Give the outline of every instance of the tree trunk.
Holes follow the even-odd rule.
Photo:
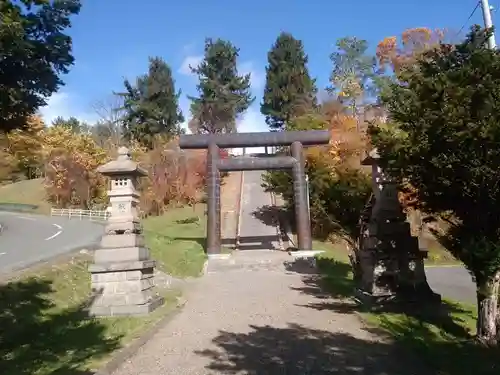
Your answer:
[[[499,292],[500,276],[498,272],[495,276],[482,282],[477,284],[477,298],[478,308],[477,331],[477,337],[480,342],[490,345],[496,344],[498,338],[497,333],[498,297]]]

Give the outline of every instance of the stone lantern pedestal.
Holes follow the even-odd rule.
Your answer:
[[[108,195],[110,199],[110,214],[100,246],[94,253],[94,264],[89,266],[91,277],[92,290],[94,295],[89,311],[91,315],[99,316],[132,315],[146,314],[163,304],[163,299],[155,292],[154,283],[155,261],[150,259],[149,251],[145,244],[139,217],[138,207],[139,195],[137,188],[138,178],[147,174],[130,157],[128,148],[121,147],[117,159],[99,167],[98,171],[111,179],[111,185]]]

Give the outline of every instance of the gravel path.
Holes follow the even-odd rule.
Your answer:
[[[394,355],[394,347],[377,339],[363,327],[356,316],[348,313],[349,306],[329,298],[312,293],[301,279],[312,276],[287,271],[282,262],[290,260],[286,254],[275,252],[241,252],[231,260],[211,260],[208,274],[200,280],[188,296],[189,301],[182,312],[164,327],[113,375],[157,375],[260,374],[279,374],[300,375],[313,374],[416,375],[415,367],[399,367],[400,357]],[[344,307],[345,313],[338,312],[339,305]]]
[[[199,280],[187,294],[188,302],[181,313],[177,315],[117,371],[113,375],[205,375],[214,374],[297,375],[348,374],[379,375],[421,375],[429,372],[416,373],[416,366],[406,366],[394,347],[368,331],[353,313],[351,303],[337,301],[321,293],[314,281],[315,276],[310,268],[292,272],[287,265],[293,258],[284,252],[270,250],[277,239],[276,229],[259,209],[270,204],[270,196],[261,190],[261,172],[245,172],[244,179],[242,210],[242,247],[228,259],[209,259],[206,275]]]

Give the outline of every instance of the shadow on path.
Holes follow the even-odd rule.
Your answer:
[[[295,324],[288,324],[287,328],[278,328],[270,326],[260,326],[250,325],[250,333],[239,333],[221,332],[212,342],[217,346],[217,350],[207,350],[196,353],[211,359],[207,369],[223,374],[238,374],[243,373],[265,375],[285,374],[289,375],[324,374],[406,375],[410,373],[400,368],[392,356],[392,349],[391,345],[362,340],[341,332],[333,332],[311,329]],[[368,349],[370,355],[366,355]]]
[[[275,235],[264,235],[260,236],[244,236],[240,237],[239,242],[238,250],[242,251],[251,250],[278,250],[278,247],[276,246],[277,236]],[[230,247],[235,248],[234,240],[230,239],[222,239],[220,244]]]
[[[260,236],[246,236],[240,237],[240,244],[238,249],[243,251],[246,250],[272,250],[277,249],[276,243],[277,237],[274,235],[264,235]],[[171,241],[191,241],[199,243],[205,250],[206,244],[206,238],[196,237],[172,237],[162,236]],[[221,238],[221,245],[227,249],[234,250],[236,246],[234,238]]]
[[[428,371],[411,357],[402,353],[400,346],[384,339],[384,335],[381,331],[364,329],[356,319],[348,319],[336,313],[352,313],[354,309],[348,310],[346,302],[346,311],[337,310],[329,316],[333,324],[327,324],[331,329],[312,328],[303,323],[299,324],[288,321],[265,324],[252,324],[242,331],[233,332],[222,329],[212,341],[214,348],[199,351],[195,353],[210,360],[206,366],[207,373],[230,374],[255,374],[264,375],[285,374],[289,375],[324,374],[406,375],[429,375]],[[286,274],[302,274],[303,286],[291,287],[296,293],[311,295],[304,300],[322,304],[324,299],[325,309],[329,309],[332,300],[330,292],[324,289],[322,276],[305,261],[285,262]],[[346,281],[338,291],[338,296],[352,293],[352,284]],[[328,264],[332,267],[339,267],[334,271],[349,273],[339,263]],[[303,308],[318,308],[313,304],[304,306],[292,305],[289,311],[298,311],[295,306]],[[315,313],[310,313],[311,319],[328,318],[328,314],[322,316]],[[322,267],[328,265],[320,262]],[[289,320],[295,320],[292,315]]]
[[[268,226],[277,226],[284,219],[284,215],[290,214],[282,207],[267,205],[265,205],[252,212],[252,215],[263,223]]]
[[[450,374],[457,375],[473,373],[477,375],[491,375],[500,373],[500,348],[488,348],[475,343],[470,331],[466,326],[466,322],[475,319],[471,312],[458,304],[445,301],[439,306],[431,306],[423,304],[415,304],[404,306],[387,306],[377,311],[369,311],[364,307],[354,303],[352,299],[354,287],[350,265],[327,258],[322,258],[317,260],[318,275],[304,267],[289,267],[290,271],[301,273],[304,286],[294,289],[323,301],[310,303],[302,307],[320,310],[328,310],[336,313],[347,314],[361,313],[372,323],[376,323],[377,329],[369,328],[367,329],[379,335],[382,331],[394,338],[393,342],[401,348],[409,349],[416,354],[421,362],[426,364],[435,371],[429,374]],[[332,296],[337,300],[331,301]]]

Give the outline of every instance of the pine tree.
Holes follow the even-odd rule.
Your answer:
[[[126,139],[134,139],[139,141],[146,146],[151,148],[156,135],[163,134],[175,136],[181,132],[180,123],[184,121],[184,117],[178,106],[178,100],[181,94],[180,90],[176,91],[171,69],[167,63],[160,57],[154,57],[149,59],[149,69],[147,74],[140,76],[136,79],[136,84],[132,85],[128,80],[125,80],[124,85],[127,92],[119,94],[124,97],[124,107],[125,115],[123,121],[124,126],[123,134]]]
[[[192,72],[198,76],[199,80],[197,87],[198,97],[189,97],[192,101],[190,110],[193,117],[188,126],[193,133],[228,133],[236,131],[236,119],[252,104],[255,99],[251,94],[250,87],[251,74],[239,75],[237,68],[237,59],[240,51],[231,42],[220,39],[214,40],[208,38],[205,42],[204,58],[199,66],[192,68]]]
[[[272,130],[283,130],[288,121],[295,117],[303,114],[312,108],[316,107],[316,96],[317,90],[315,84],[315,80],[310,77],[307,66],[308,58],[304,51],[303,42],[294,38],[290,33],[281,33],[268,53],[268,65],[266,68],[266,83],[263,100],[261,104],[261,112],[266,118],[266,122]]]

